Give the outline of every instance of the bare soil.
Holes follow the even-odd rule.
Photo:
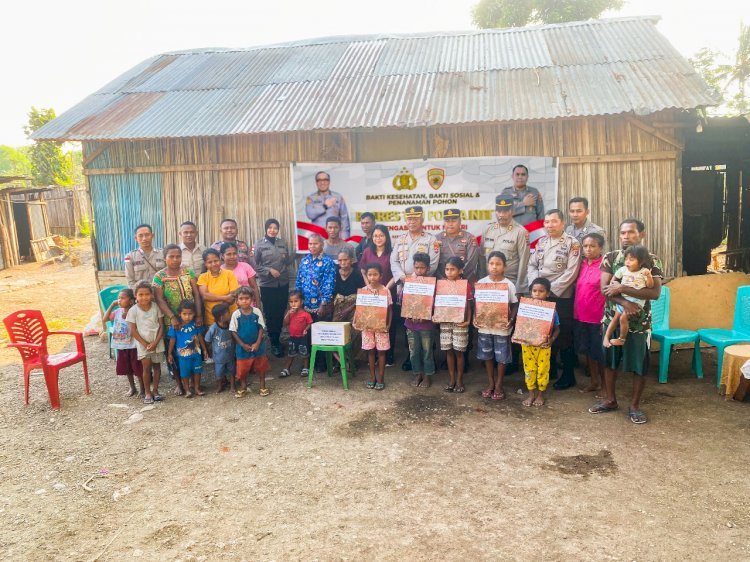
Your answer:
[[[24,406],[21,369],[16,355],[0,371],[0,554],[7,560],[512,560],[750,560],[750,449],[748,443],[750,404],[726,401],[715,392],[715,354],[704,351],[705,380],[689,375],[690,350],[674,354],[669,384],[661,385],[650,375],[643,403],[650,422],[637,427],[626,419],[629,379],[619,381],[620,411],[594,416],[586,413],[594,398],[574,390],[549,393],[547,407],[523,408],[519,374],[506,378],[507,401],[496,402],[480,398],[485,378],[474,360],[464,395],[442,392],[447,374],[439,373],[430,389],[414,388],[398,367],[388,368],[384,392],[365,389],[363,367],[345,392],[338,379],[319,376],[310,390],[298,376],[268,382],[273,394],[263,399],[255,391],[242,400],[225,393],[190,399],[173,396],[145,412],[140,400],[123,397],[128,383],[116,376],[104,342],[87,337],[92,394],[85,396],[80,366],[66,370],[61,379],[62,410],[51,411],[41,376],[32,377],[30,406]],[[84,324],[97,308],[91,266],[63,267],[43,271],[51,283],[0,292],[0,313],[33,305],[70,326]]]

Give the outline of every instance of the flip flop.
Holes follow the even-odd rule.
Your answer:
[[[642,424],[647,423],[647,418],[644,412],[637,410],[630,409],[628,414],[631,422],[635,424]]]
[[[376,382],[374,381],[367,381],[366,383],[366,387],[369,389],[374,389],[376,385]]]
[[[484,398],[488,398],[492,396],[493,392],[493,390],[483,390],[481,394],[482,397]]]
[[[164,401],[164,397],[163,396],[159,394],[154,394],[153,397],[154,402],[159,402]]]
[[[454,390],[455,393],[461,393],[465,392],[465,388],[464,385],[457,385]]]
[[[242,398],[246,395],[247,391],[248,390],[237,390],[235,393],[235,398]]]
[[[267,396],[270,394],[270,390],[268,388],[264,388],[259,390],[259,395],[263,397]]]
[[[493,392],[491,396],[491,399],[495,401],[503,400],[506,397],[504,392],[496,393]]]
[[[382,391],[385,387],[384,383],[376,383],[374,388],[377,390]]]
[[[446,392],[454,392],[455,388],[455,385],[448,385],[442,389]]]
[[[146,397],[143,399],[143,403],[149,405],[149,404],[153,404],[154,401],[152,397]]]
[[[598,403],[588,409],[588,412],[592,414],[598,414],[613,411],[618,409],[618,405],[610,406],[604,403]]]

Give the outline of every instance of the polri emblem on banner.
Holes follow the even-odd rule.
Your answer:
[[[427,176],[429,185],[435,190],[437,190],[443,185],[445,177],[445,170],[438,168],[432,168],[427,171]]]

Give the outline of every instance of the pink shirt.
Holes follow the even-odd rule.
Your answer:
[[[603,256],[590,262],[585,257],[581,262],[578,278],[576,283],[574,305],[574,319],[586,323],[598,324],[602,321],[605,302],[605,297],[601,293],[600,286],[601,272],[599,268],[603,258]]]
[[[240,286],[249,286],[249,279],[250,279],[256,276],[256,273],[252,266],[244,262],[238,262],[237,266],[232,270]],[[229,269],[223,264],[221,265],[222,269]]]

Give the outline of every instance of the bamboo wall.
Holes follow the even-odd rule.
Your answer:
[[[354,162],[433,157],[463,157],[510,155],[559,157],[559,204],[574,196],[586,196],[591,202],[592,220],[608,229],[610,247],[617,243],[612,237],[621,219],[632,216],[643,219],[648,229],[647,244],[664,260],[666,273],[671,276],[680,271],[682,226],[680,167],[681,144],[670,129],[671,115],[666,112],[646,118],[617,116],[534,122],[441,127],[423,129],[297,133],[211,138],[166,139],[110,143],[84,143],[85,171],[90,183],[99,240],[107,229],[96,209],[112,203],[117,176],[158,175],[163,212],[160,222],[166,236],[156,238],[159,244],[176,241],[178,225],[184,220],[193,220],[198,225],[202,242],[209,244],[218,238],[220,220],[226,216],[238,219],[241,237],[253,242],[263,235],[263,221],[272,216],[282,221],[282,236],[295,243],[289,165],[293,162]],[[124,252],[133,247],[132,236],[119,227],[125,239],[117,240],[117,251]],[[112,261],[100,261],[99,270],[120,269]],[[141,220],[125,220],[137,225]],[[657,121],[658,129],[648,123]]]

